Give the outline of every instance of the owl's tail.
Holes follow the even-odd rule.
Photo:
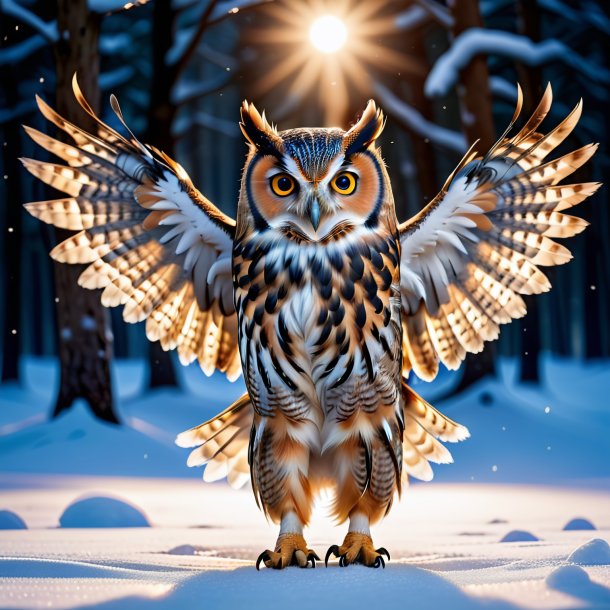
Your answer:
[[[437,410],[411,388],[407,384],[404,378],[402,384],[403,410],[405,425],[403,440],[403,475],[404,483],[409,475],[421,480],[428,481],[433,478],[433,471],[429,463],[445,464],[453,462],[453,458],[447,448],[438,441],[457,442],[467,438],[471,435],[466,427],[457,423],[445,416]]]
[[[211,419],[197,426],[178,435],[175,442],[181,447],[196,447],[190,454],[187,462],[187,466],[197,466],[206,465],[203,477],[204,481],[212,482],[226,477],[233,488],[242,488],[250,479],[250,470],[248,460],[248,447],[253,421],[254,411],[248,394],[246,393],[218,415]]]

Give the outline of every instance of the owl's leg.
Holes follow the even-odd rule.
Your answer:
[[[399,485],[400,469],[397,465],[398,457],[391,443],[382,442],[377,437],[369,446],[359,437],[351,437],[337,447],[334,459],[336,464],[343,465],[337,473],[337,494],[333,512],[341,523],[349,517],[349,527],[348,532],[341,546],[333,545],[328,549],[325,559],[326,565],[331,555],[338,557],[340,566],[344,567],[355,562],[370,567],[385,567],[384,554],[389,560],[390,556],[384,547],[375,549],[370,533],[370,525],[378,521],[389,511],[395,492]]]
[[[275,522],[281,525],[274,551],[268,549],[262,552],[255,563],[258,570],[262,562],[268,568],[280,569],[293,565],[306,568],[310,563],[315,568],[315,561],[320,559],[316,553],[308,547],[303,535],[303,528],[310,519],[312,504],[312,494],[307,477],[309,465],[309,447],[299,440],[299,436],[291,428],[296,424],[279,414],[275,417],[265,420],[261,419],[263,430],[255,435],[255,445],[252,452],[253,460],[252,469],[254,489],[267,515]]]

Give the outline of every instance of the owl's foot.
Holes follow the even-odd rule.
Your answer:
[[[340,547],[336,545],[331,546],[328,550],[325,559],[326,567],[331,554],[339,559],[339,566],[345,567],[351,564],[361,564],[365,566],[377,568],[381,567],[385,568],[384,553],[390,560],[390,553],[384,548],[375,549],[369,535],[357,532],[349,532],[346,536],[343,543]]]
[[[276,544],[275,551],[265,550],[259,556],[256,562],[256,567],[258,571],[262,561],[267,568],[282,569],[289,566],[297,566],[303,568],[307,568],[310,562],[312,567],[315,568],[315,562],[321,560],[314,551],[308,548],[305,539],[301,534],[291,533],[286,533],[279,536]]]

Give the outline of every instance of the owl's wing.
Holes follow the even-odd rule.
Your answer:
[[[234,221],[222,213],[195,188],[183,168],[161,152],[142,144],[133,136],[127,139],[102,122],[87,103],[74,79],[74,93],[81,107],[97,121],[97,134],[91,134],[64,119],[38,97],[38,106],[45,118],[68,134],[75,145],[65,144],[31,128],[25,128],[34,141],[64,161],[66,165],[23,159],[24,165],[33,175],[68,196],[60,199],[29,203],[24,206],[34,216],[57,227],[78,232],[54,248],[50,255],[59,262],[89,264],[79,278],[79,285],[91,289],[103,289],[100,300],[107,307],[123,305],[123,318],[128,322],[146,321],[146,334],[151,341],[159,340],[164,350],[177,349],[182,364],[198,360],[206,375],[218,368],[232,380],[240,376],[241,368],[238,351],[236,314],[234,309],[231,264]],[[113,95],[111,102],[114,111],[125,126],[118,103]]]
[[[207,465],[202,478],[207,482],[213,482],[226,477],[232,487],[239,488],[245,485],[250,479],[250,468],[248,452],[250,438],[254,417],[254,411],[249,395],[245,394],[230,406],[213,418],[200,425],[179,434],[176,440],[178,446],[187,448],[196,447],[190,454],[187,462],[187,466],[196,466]]]
[[[538,107],[517,135],[507,137],[521,110],[522,97],[520,88],[516,111],[508,128],[500,139],[484,157],[478,157],[471,149],[448,179],[440,193],[417,215],[400,226],[401,258],[401,291],[403,311],[403,371],[406,375],[412,368],[421,379],[430,380],[437,376],[439,360],[450,369],[457,369],[467,352],[481,352],[484,342],[498,338],[500,326],[527,313],[521,294],[537,294],[550,290],[550,283],[538,267],[564,264],[572,258],[568,249],[550,239],[570,237],[581,232],[588,225],[584,220],[560,212],[580,203],[598,189],[599,183],[557,184],[588,161],[598,146],[591,144],[544,164],[544,158],[569,135],[581,116],[582,102],[553,130],[544,135],[536,131],[551,107],[552,93],[549,85]]]

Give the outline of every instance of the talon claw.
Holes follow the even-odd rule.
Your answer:
[[[333,555],[334,553],[335,557],[338,557],[339,548],[338,545],[332,545],[327,551],[325,558],[325,564],[326,568],[328,565],[328,561],[332,553]]]
[[[312,551],[309,554],[307,557],[308,563],[310,560],[312,564],[312,568],[315,568],[316,566],[316,560],[320,560],[316,553]]]
[[[339,563],[340,567],[347,567],[346,556],[345,554],[344,554],[340,556],[340,558]]]
[[[389,553],[385,547],[381,547],[377,549],[376,548],[376,552],[381,555],[385,554],[386,555],[388,560],[392,559],[391,558]]]
[[[380,554],[376,559],[373,565],[374,568],[379,568],[380,566],[384,568],[385,570],[385,562],[382,556]]]
[[[268,560],[269,558],[269,552],[270,551],[266,550],[261,553],[257,559],[256,564],[256,568],[258,572],[260,569],[260,563]]]

